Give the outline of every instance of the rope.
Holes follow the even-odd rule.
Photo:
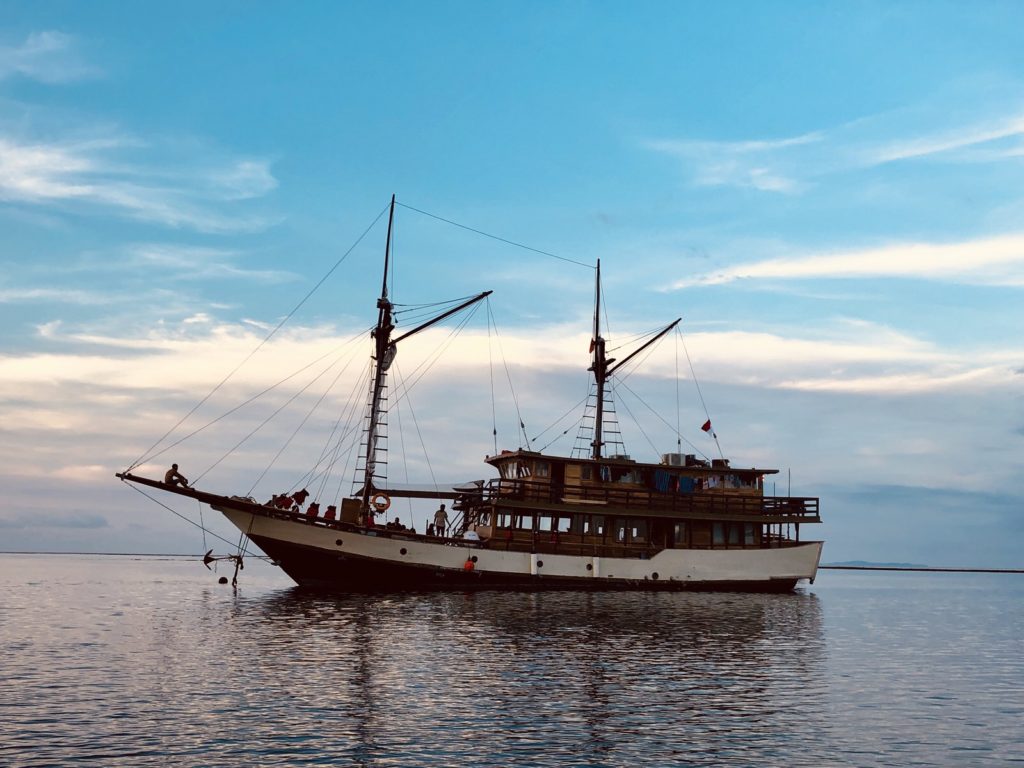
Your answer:
[[[668,422],[648,403],[620,379],[616,385],[625,389],[636,398],[642,404],[646,407],[666,426],[673,431],[672,425]],[[699,454],[705,458],[708,458],[706,454],[688,439],[679,432],[676,432],[677,438],[685,442],[690,446]]]
[[[275,335],[322,285],[355,249],[372,229],[390,206],[386,206],[350,247],[315,285],[247,356],[183,417],[130,465],[126,471],[136,468],[148,458],[154,458],[174,446],[170,446],[154,456],[148,455],[203,405]]]
[[[201,528],[204,533],[204,547],[205,545],[205,534],[207,531],[202,525],[182,514],[132,484],[122,481],[128,487],[135,491],[194,526]],[[210,536],[219,540],[233,547],[235,546],[232,542],[213,532],[209,531]],[[269,556],[268,558],[262,558],[263,559],[270,560]]]
[[[616,396],[616,401],[626,412],[629,417],[633,420],[634,424],[643,436],[656,456],[660,454],[660,452],[641,425],[639,420],[635,417],[625,400],[618,397],[617,386],[620,385],[627,388],[620,380],[617,384],[613,384],[612,388],[613,392]]]
[[[595,268],[591,265],[564,257],[500,237],[428,212],[400,202],[396,202],[397,205],[448,224],[497,241],[532,252],[562,261],[591,269]]]
[[[674,349],[675,363],[675,385],[676,407],[676,417],[677,453],[681,453],[681,441],[679,436],[681,433],[681,418],[679,365],[678,350],[679,346],[678,339]]]
[[[490,312],[488,313],[489,321],[487,325],[488,340],[489,371],[492,414],[492,432],[494,444],[494,454],[495,456],[498,452],[496,414],[496,404],[494,383],[493,362],[493,348],[491,342],[491,331]]]
[[[247,494],[251,496],[255,488],[270,470],[307,422],[316,411],[352,362],[351,358],[339,372],[309,410],[305,416],[260,475],[254,482]],[[339,361],[334,361],[321,375],[325,373]]]
[[[301,395],[337,363],[332,363],[301,388],[237,443],[197,477],[196,481],[201,479],[227,458],[236,450],[258,432]],[[299,370],[293,376],[311,367],[314,363],[311,363]],[[318,362],[328,355],[325,354],[314,362]]]
[[[522,417],[515,389],[512,381],[511,374],[496,325],[494,319],[490,301],[488,297],[487,304],[489,320],[494,329],[495,337],[497,341],[502,360],[514,405],[519,425],[519,430],[524,441],[524,447],[529,448],[530,441],[526,432],[525,424]]]
[[[410,412],[420,445],[423,451],[424,457],[435,491],[439,490],[435,475],[433,471],[429,456],[429,452],[426,447],[415,413],[410,400],[409,408]],[[403,378],[402,386],[406,393],[405,398],[407,398],[408,390],[404,388],[404,376]],[[400,368],[395,371],[400,374]],[[400,401],[396,401],[396,408],[397,406]]]
[[[699,382],[696,375],[683,337],[677,326],[676,331],[682,344],[698,394],[699,398],[707,419],[710,423],[711,419],[700,388]],[[711,433],[719,452],[720,458],[724,459],[724,455],[722,451],[716,433],[712,428]]]

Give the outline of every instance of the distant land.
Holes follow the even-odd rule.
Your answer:
[[[894,568],[929,568],[930,566],[923,564],[904,563],[894,562],[876,562],[855,560],[853,561],[845,561],[829,563],[824,563],[819,567],[853,567]]]
[[[865,561],[845,561],[820,565],[819,569],[856,570],[874,570],[932,572],[977,573],[1024,573],[1024,568],[988,568],[966,567],[936,567],[924,565],[907,563],[881,563]]]

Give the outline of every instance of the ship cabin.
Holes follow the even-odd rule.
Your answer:
[[[614,557],[647,557],[667,548],[706,549],[779,547],[799,543],[800,523],[819,523],[818,499],[764,496],[764,477],[779,470],[754,468],[733,468],[727,459],[703,460],[691,455],[665,454],[659,464],[639,463],[624,455],[595,459],[557,457],[518,449],[485,458],[500,474],[486,484],[477,498],[456,505],[464,512],[467,526],[493,547],[570,554],[597,554]]]

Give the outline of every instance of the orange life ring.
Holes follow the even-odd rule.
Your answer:
[[[385,512],[391,507],[391,499],[386,493],[378,492],[371,497],[371,504],[377,512]]]

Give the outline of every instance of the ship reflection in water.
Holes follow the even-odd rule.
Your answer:
[[[260,665],[260,680],[293,700],[293,736],[304,732],[322,744],[325,739],[358,763],[384,755],[401,764],[565,764],[699,763],[769,754],[790,765],[804,757],[826,714],[821,606],[814,594],[506,593],[403,595],[384,600],[322,596],[295,590],[262,600],[260,612],[240,611],[234,640],[248,646],[239,656]],[[294,685],[296,663],[303,665],[303,686]]]

